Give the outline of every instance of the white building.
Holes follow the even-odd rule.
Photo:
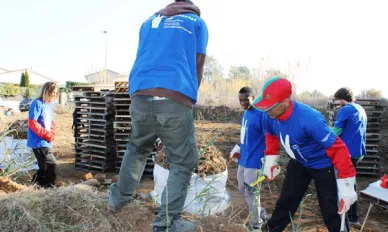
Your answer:
[[[128,81],[128,75],[124,74],[120,74],[111,70],[107,69],[106,72],[106,76],[104,70],[102,70],[99,72],[92,73],[85,76],[86,79],[88,83],[101,84],[114,84],[114,82],[124,81]]]
[[[41,85],[45,83],[46,82],[50,81],[54,82],[59,83],[59,81],[52,78],[46,76],[31,69],[10,70],[5,69],[0,67],[0,83],[3,84],[8,84],[6,83],[13,84],[20,84],[21,76],[23,72],[27,71],[29,76],[30,82],[30,84],[37,85]]]
[[[0,73],[8,72],[10,70],[5,69],[1,67],[0,68]]]

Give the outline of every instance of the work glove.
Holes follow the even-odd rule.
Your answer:
[[[49,142],[52,142],[54,140],[55,134],[49,131],[47,131],[47,133],[45,135],[44,139]]]
[[[272,180],[280,173],[280,169],[277,164],[278,161],[280,157],[279,155],[266,155],[265,158],[265,162],[263,170],[263,174],[267,177],[268,180]]]
[[[356,201],[357,201],[357,194],[355,190],[355,177],[347,177],[349,178],[338,179],[337,182],[339,199],[340,203],[339,207],[338,214],[343,214],[347,212],[349,210],[351,205]]]
[[[230,151],[229,158],[229,163],[233,162],[232,161],[236,163],[237,163],[240,157],[240,146],[236,145],[235,146],[231,152]]]
[[[53,120],[50,128],[50,132],[54,134],[55,137],[56,133],[56,125],[54,121]]]

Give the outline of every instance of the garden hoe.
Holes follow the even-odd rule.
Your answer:
[[[253,193],[255,193],[255,192],[257,189],[258,184],[267,179],[265,175],[261,175],[263,176],[258,177],[255,181],[249,184],[248,185],[245,181],[244,184],[245,186],[248,190],[249,191]],[[281,167],[277,166],[275,171],[273,171],[277,173],[276,174],[280,173],[280,168]]]

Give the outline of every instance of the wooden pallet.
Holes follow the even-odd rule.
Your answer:
[[[128,92],[129,90],[129,83],[127,82],[115,82],[115,92]]]
[[[107,130],[103,128],[98,128],[100,129],[94,128],[92,128],[86,132],[84,132],[78,136],[75,137],[96,137],[113,138],[114,136],[114,132],[111,130]]]
[[[130,122],[126,121],[115,121],[113,125],[114,130],[115,129],[126,130],[131,130],[131,122],[129,121]]]
[[[117,122],[121,122],[121,121],[125,122],[129,122],[130,124],[131,120],[131,115],[127,114],[129,115],[115,115],[115,121]]]
[[[370,117],[381,117],[381,116],[384,111],[385,110],[369,110],[371,111],[366,111],[367,116]]]
[[[89,162],[90,160],[90,154],[78,153],[76,153],[75,157],[76,163],[77,161],[80,162]]]
[[[76,138],[77,145],[78,144],[90,143],[103,144],[105,146],[115,146],[116,144],[115,140],[112,138],[108,138],[96,136],[95,137],[91,136],[87,138]]]
[[[115,99],[115,100],[124,99],[122,100],[126,99],[131,100],[131,98],[128,92],[115,92],[113,95]]]
[[[153,169],[155,168],[147,166],[146,166],[142,175],[142,177],[153,177]],[[116,161],[115,164],[115,168],[117,172],[119,172],[121,167],[121,161]]]
[[[81,163],[77,162],[75,163],[75,167],[77,170],[81,170],[94,173],[103,173],[107,172],[112,171],[115,169],[114,162],[113,163],[97,164],[90,163],[86,164],[87,163]]]
[[[371,176],[375,177],[379,176],[379,167],[377,166],[367,165],[363,166],[360,164],[357,168],[356,170],[357,176]]]
[[[76,160],[75,164],[75,168],[78,170],[89,171],[89,163],[77,162]]]
[[[84,92],[85,91],[94,91],[95,87],[94,89],[94,86],[72,86],[72,91]]]
[[[116,107],[115,112],[115,114],[119,116],[124,115],[130,115],[129,108],[129,107],[127,108],[123,108],[117,109]]]
[[[153,163],[152,157],[154,154],[155,153],[151,153],[147,158],[147,160],[145,168],[147,171],[145,172],[151,172],[152,174],[154,166],[154,161]],[[119,170],[121,166],[122,158],[124,157],[119,157],[115,162],[116,169],[118,169]]]
[[[116,158],[116,142],[114,139],[114,135],[113,122],[115,118],[114,103],[114,92],[108,91],[110,90],[97,92],[92,89],[90,89],[81,93],[81,95],[75,97],[75,107],[77,127],[76,126],[75,151],[76,168],[87,170],[93,170],[103,172],[113,167],[114,169],[114,162]]]
[[[357,99],[356,102],[358,104],[363,105],[361,106],[368,105],[381,105],[381,100],[379,99]]]

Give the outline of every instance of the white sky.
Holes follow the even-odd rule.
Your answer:
[[[306,63],[310,57],[309,65],[293,71],[296,77],[298,91],[318,89],[326,94],[331,94],[342,86],[349,86],[357,93],[363,89],[374,88],[383,90],[384,96],[388,96],[388,86],[382,83],[387,76],[386,68],[388,49],[388,36],[386,32],[388,17],[386,3],[382,0],[359,1],[339,0],[335,1],[297,0],[287,1],[241,0],[237,1],[221,0],[193,0],[202,9],[202,16],[207,23],[209,31],[208,55],[213,55],[228,72],[230,65],[246,65],[252,68],[258,67],[260,57],[269,58],[269,67],[288,69],[288,63],[295,64],[298,60]],[[13,70],[30,67],[39,72],[62,81],[71,80],[83,81],[86,73],[104,69],[105,35],[101,31],[108,30],[108,43],[107,68],[122,73],[129,73],[135,57],[138,40],[138,33],[141,23],[155,12],[173,1],[167,0],[35,0],[0,0],[0,67]]]

